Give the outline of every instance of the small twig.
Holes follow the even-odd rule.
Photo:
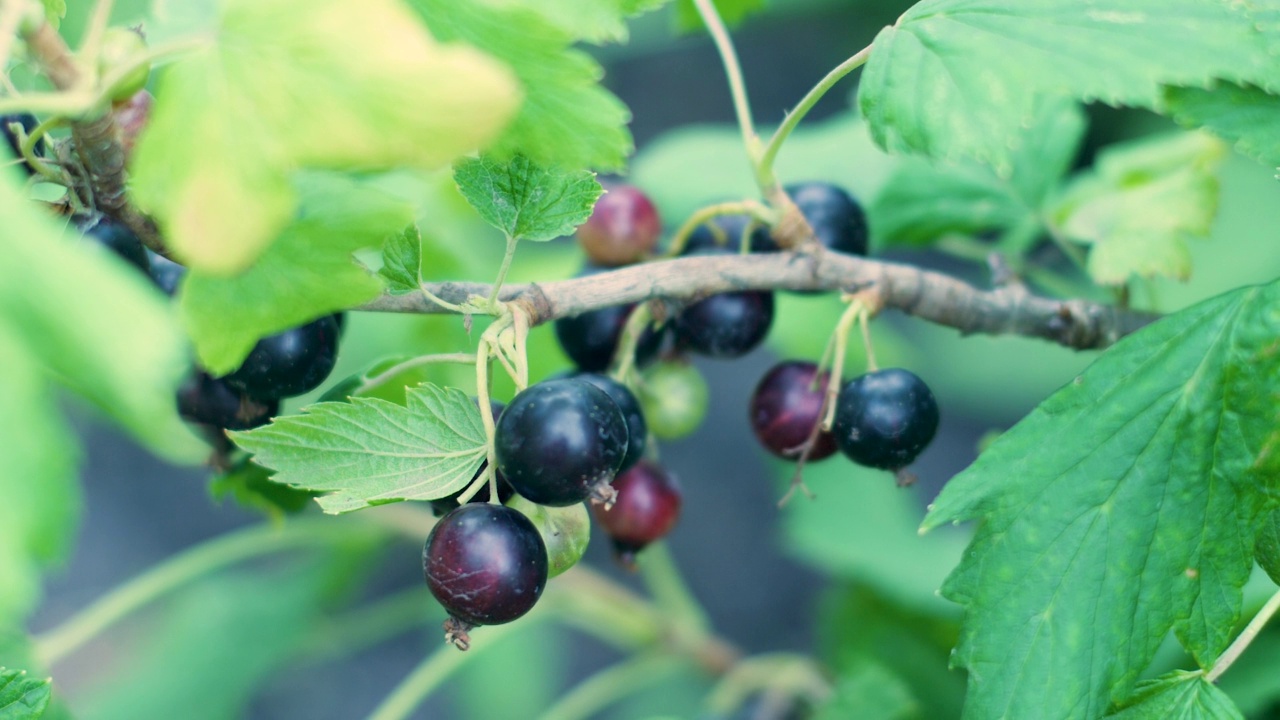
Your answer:
[[[1220,678],[1243,653],[1256,638],[1270,619],[1280,608],[1280,591],[1277,591],[1264,605],[1235,640],[1231,644],[1215,661],[1205,677],[1206,681],[1214,683]]]
[[[737,55],[728,31],[718,13],[712,0],[694,0],[695,5],[713,40],[722,61],[731,91],[736,115],[744,143],[753,168],[757,167],[760,150],[760,142],[752,120],[745,82]]]
[[[399,374],[411,369],[425,365],[439,363],[471,364],[475,362],[477,356],[466,353],[453,353],[451,354],[436,354],[420,356],[403,361],[364,381],[351,393],[355,395],[360,395],[380,386]]]

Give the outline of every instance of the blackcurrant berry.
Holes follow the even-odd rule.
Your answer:
[[[28,136],[38,125],[38,121],[34,116],[28,113],[0,115],[0,131],[3,135],[13,157],[19,159],[23,157],[17,135],[11,130],[10,125],[15,123],[20,125]],[[37,143],[34,147],[34,154],[38,156],[44,156],[43,143]],[[34,174],[35,170],[24,162],[21,166],[28,175]]]
[[[685,255],[717,250],[736,252],[740,251],[742,236],[751,218],[745,215],[728,215],[716,217],[695,229],[688,237],[682,253]],[[754,253],[776,252],[779,248],[771,236],[769,228],[757,222],[750,233],[749,250]]]
[[[626,421],[628,432],[628,442],[624,458],[618,472],[626,471],[643,457],[647,446],[648,430],[644,414],[638,399],[625,385],[605,375],[593,373],[583,373],[573,377],[587,382],[604,391],[614,400]]]
[[[828,386],[829,374],[824,372],[819,380],[817,364],[800,361],[788,361],[777,364],[761,379],[751,398],[749,417],[754,434],[763,446],[778,457],[791,460],[799,458],[816,425],[821,421],[823,398]],[[808,462],[827,458],[837,450],[832,433],[819,431],[807,457]]]
[[[710,296],[686,307],[677,315],[672,324],[677,346],[713,358],[737,358],[757,347],[766,337],[771,327],[774,314],[774,297],[771,291],[733,291]]]
[[[562,349],[579,370],[586,372],[599,372],[608,368],[613,358],[627,321],[635,304],[602,308],[575,316],[558,318],[554,324],[555,334]],[[637,366],[645,366],[655,358],[661,348],[665,333],[665,327],[657,329],[650,325],[641,335],[637,344],[635,358]],[[579,277],[601,272],[604,268],[588,266],[579,273]]]
[[[498,420],[495,437],[495,450],[499,469],[520,495],[538,504],[564,507],[588,499],[609,503],[613,495],[610,483],[622,463],[628,447],[628,433],[626,421],[617,405],[607,393],[588,383],[575,379],[545,381],[532,386],[516,395]]]
[[[200,370],[196,370],[179,387],[177,394],[177,405],[180,416],[187,421],[232,430],[248,430],[265,424],[279,412],[279,401],[262,401],[251,398]]]
[[[430,591],[452,617],[445,624],[447,639],[464,651],[469,646],[468,631],[475,626],[503,624],[517,619],[532,609],[544,589],[548,575],[547,552],[543,539],[531,521],[518,511],[499,505],[485,503],[465,505],[450,512],[438,521],[426,541],[423,552],[424,575]]]
[[[939,410],[934,396],[924,381],[910,371],[895,368],[872,372],[849,381],[841,390],[838,397],[833,433],[842,452],[856,463],[882,469],[897,470],[909,465],[928,445],[936,433],[939,421]]]
[[[578,240],[592,262],[598,265],[612,267],[630,264],[641,260],[655,249],[662,233],[662,223],[656,208],[644,192],[631,185],[620,184],[606,187],[606,193],[597,200],[591,216],[577,231]]]
[[[135,233],[123,224],[103,215],[75,215],[70,219],[76,229],[86,237],[137,267],[145,273],[150,273],[150,265],[146,250]]]
[[[178,286],[186,272],[186,268],[173,260],[147,249],[146,253],[148,258],[150,269],[149,273],[152,280],[165,294],[171,297],[175,294]]]
[[[563,507],[550,507],[536,504],[516,494],[506,505],[519,511],[530,519],[542,537],[547,550],[548,562],[548,578],[554,578],[574,566],[583,556],[589,543],[590,533],[589,513],[584,505],[580,503]]]
[[[310,323],[261,339],[238,369],[226,377],[228,384],[241,389],[254,397],[279,399],[301,395],[320,386],[328,376],[336,363],[338,347],[338,328],[332,316],[327,315]]]
[[[688,362],[676,360],[659,363],[645,372],[638,391],[648,426],[655,436],[662,439],[676,439],[687,436],[700,426],[707,413],[709,402],[709,387],[697,368]]]
[[[617,559],[629,568],[634,566],[635,554],[649,544],[665,536],[675,524],[679,516],[682,500],[682,493],[674,477],[658,464],[648,461],[642,461],[630,470],[619,475],[614,482],[618,494],[614,505],[607,510],[598,506],[593,508],[598,522],[612,540]]]
[[[832,184],[824,182],[808,182],[786,186],[786,190],[814,232],[816,240],[826,248],[851,255],[866,255],[868,250],[869,232],[866,214],[860,204],[844,190]]]

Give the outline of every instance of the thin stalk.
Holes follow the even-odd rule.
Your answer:
[[[798,124],[830,89],[853,70],[865,64],[873,47],[869,45],[834,68],[802,98],[775,131],[760,157],[757,173],[763,177],[772,177],[774,163],[780,148]]]
[[[493,286],[491,294],[488,301],[491,306],[495,304],[507,275],[518,244],[518,239],[513,236],[508,236],[506,251],[496,279]]]
[[[833,379],[843,377],[843,368],[845,360],[849,334],[853,324],[864,311],[861,301],[857,299],[853,299],[840,318],[833,333],[834,341],[834,349],[830,375]],[[822,423],[823,430],[830,431],[834,421],[836,401],[839,391],[839,382],[830,382],[827,389],[826,410]]]
[[[52,124],[58,124],[57,118],[45,121],[32,130],[31,136],[26,135],[25,130],[19,122],[11,122],[8,129],[19,142],[19,153],[23,161],[39,175],[50,182],[57,184],[65,184],[66,180],[64,176],[54,171],[51,167],[35,154],[35,146],[44,135]]]
[[[615,368],[611,375],[617,381],[625,384],[628,377],[634,366],[637,348],[640,338],[651,323],[652,313],[648,303],[640,303],[631,312],[623,329],[612,363]]]
[[[248,559],[349,537],[352,531],[350,524],[325,519],[293,522],[284,530],[271,526],[255,526],[215,538],[176,555],[119,586],[56,627],[35,637],[36,652],[44,666],[53,665],[93,639],[122,618],[188,582],[203,575]]]
[[[12,50],[13,43],[15,39],[25,11],[25,3],[17,0],[8,0],[0,4],[0,71],[7,79],[7,70]]]
[[[664,257],[677,257],[682,254],[689,238],[697,229],[712,219],[721,216],[747,214],[766,224],[774,222],[776,218],[770,209],[755,200],[745,200],[714,204],[700,209],[692,214],[675,232]]]
[[[411,369],[425,365],[439,363],[471,364],[476,362],[476,356],[468,353],[453,353],[425,355],[403,361],[372,377],[367,379],[352,392],[356,395],[363,394],[384,384],[397,375]]]
[[[316,662],[357,653],[416,628],[422,627],[429,618],[439,616],[431,611],[432,605],[426,587],[419,584],[410,589],[401,591],[334,618],[310,637],[304,652],[308,660]]]
[[[1214,683],[1228,670],[1260,633],[1266,624],[1280,608],[1280,591],[1277,591],[1264,605],[1235,640],[1231,644],[1215,661],[1205,677],[1208,682]]]
[[[103,37],[109,24],[114,0],[97,0],[94,6],[86,27],[82,42],[78,53],[82,62],[92,62],[96,68],[96,62],[100,53]]]
[[[604,708],[661,680],[670,675],[684,664],[679,658],[664,654],[641,654],[617,663],[587,678],[563,695],[558,701],[539,716],[540,720],[583,720],[597,716]]]
[[[758,167],[760,148],[760,140],[755,130],[750,110],[746,87],[738,57],[727,29],[717,11],[712,0],[694,0],[695,5],[715,44],[725,70],[734,104],[735,111],[745,147],[753,169]]]

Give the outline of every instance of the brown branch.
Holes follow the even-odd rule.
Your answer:
[[[656,261],[580,278],[537,284],[503,286],[499,299],[523,303],[533,325],[599,308],[659,298],[686,301],[721,292],[748,289],[833,290],[854,291],[873,288],[884,301],[884,305],[967,334],[1012,334],[1042,338],[1075,349],[1100,349],[1158,319],[1160,315],[1127,311],[1078,299],[1058,300],[1031,295],[1018,284],[985,291],[948,275],[907,265],[820,251],[813,254],[792,252],[765,254],[688,257]],[[359,309],[370,311],[418,313],[449,313],[421,294],[384,295]],[[472,295],[488,296],[491,286],[475,283],[426,283],[423,287],[446,302],[462,304]]]

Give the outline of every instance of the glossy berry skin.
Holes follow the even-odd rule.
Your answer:
[[[70,219],[76,229],[86,237],[130,263],[145,273],[150,273],[150,264],[147,252],[140,240],[128,227],[110,218],[104,216],[76,215]]]
[[[695,431],[701,424],[707,413],[709,402],[709,387],[696,366],[684,361],[669,361],[657,364],[645,372],[639,389],[639,396],[649,429],[658,438],[671,440],[684,437]]]
[[[841,188],[827,182],[807,182],[788,186],[784,188],[814,231],[816,240],[828,249],[847,254],[865,256],[868,250],[869,232],[866,214],[860,204]]]
[[[709,251],[717,251],[738,252],[741,247],[741,238],[751,217],[744,215],[729,215],[716,217],[697,228],[688,236],[682,255],[694,254]],[[758,223],[751,231],[749,243],[751,252],[755,253],[776,252],[779,248],[770,235],[769,228]]]
[[[648,429],[644,414],[639,401],[627,386],[606,375],[594,373],[583,373],[573,377],[591,384],[604,391],[614,400],[626,421],[628,432],[627,449],[618,472],[623,472],[636,464],[644,455],[647,447]]]
[[[539,599],[548,578],[547,551],[542,538],[530,520],[518,511],[500,505],[482,503],[465,505],[450,512],[437,522],[425,543],[423,553],[424,576],[431,593],[452,616],[468,626],[495,625],[513,621],[527,613]]]
[[[769,291],[736,291],[713,295],[686,307],[677,315],[672,324],[678,346],[708,357],[726,359],[741,357],[761,344],[770,330],[774,314],[774,294]]]
[[[148,249],[146,252],[150,266],[149,274],[155,285],[160,288],[162,292],[171,297],[175,294],[180,283],[186,272],[186,268],[180,264]]]
[[[833,432],[840,450],[853,461],[866,466],[890,470],[898,470],[910,464],[928,445],[935,435],[939,421],[939,412],[935,397],[923,380],[909,371],[895,368],[876,371],[851,380],[842,388],[838,397]]]
[[[579,241],[592,263],[608,267],[627,265],[641,260],[656,248],[662,232],[662,223],[656,207],[644,192],[632,185],[620,184],[606,187],[606,192],[597,201],[589,218],[576,232]]]
[[[823,396],[827,389],[829,374],[824,372],[820,381],[814,384],[819,372],[816,364],[802,361],[787,361],[775,365],[759,382],[750,401],[749,418],[754,434],[761,444],[773,454],[784,459],[795,460],[799,457],[814,428],[821,420]],[[806,461],[815,461],[827,458],[837,451],[836,443],[831,433],[820,431]]]
[[[38,125],[38,121],[34,116],[28,113],[0,115],[0,131],[3,135],[11,154],[15,158],[23,158],[17,136],[11,130],[9,126],[13,123],[19,123],[28,136]],[[43,143],[37,143],[34,147],[34,154],[42,157],[44,154]],[[34,174],[34,169],[24,162],[21,166],[28,175]]]
[[[312,322],[262,339],[256,344],[239,369],[226,376],[227,383],[255,397],[277,399],[298,396],[314,389],[324,382],[336,363],[338,347],[338,327],[330,314]]]
[[[265,424],[279,412],[279,401],[260,401],[246,396],[219,380],[200,370],[196,370],[179,387],[176,395],[178,411],[181,417],[190,422],[213,426],[220,429],[239,430],[248,430]]]
[[[642,461],[630,470],[619,475],[614,482],[618,494],[614,505],[608,510],[598,506],[592,506],[597,521],[612,540],[618,559],[628,567],[633,566],[635,554],[649,544],[667,535],[677,522],[682,504],[682,493],[674,477],[658,464],[648,461]]]
[[[571,317],[561,317],[554,322],[555,333],[561,347],[579,370],[586,372],[601,372],[609,367],[626,323],[634,305],[627,305],[602,308]],[[636,365],[641,366],[649,364],[661,348],[664,332],[650,327],[640,337],[636,350]]]
[[[621,465],[628,446],[627,423],[617,405],[607,393],[588,383],[575,379],[545,381],[527,388],[513,399],[497,422],[495,444],[498,468],[521,496],[541,505],[565,506],[591,499],[608,502],[613,494],[609,484]]]

